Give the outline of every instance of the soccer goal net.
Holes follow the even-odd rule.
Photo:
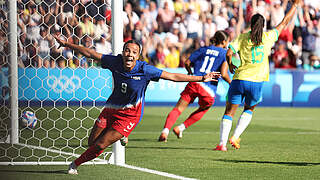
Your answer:
[[[112,53],[111,40],[110,6],[106,3],[95,3],[100,1],[71,1],[67,0],[53,1],[41,1],[37,0],[23,1],[0,1],[1,10],[0,15],[0,34],[0,87],[1,91],[0,108],[0,165],[47,164],[68,164],[88,148],[88,138],[94,123],[102,109],[105,102],[112,91],[113,78],[110,71],[101,68],[90,59],[86,58],[67,48],[59,47],[53,36],[57,36],[70,42],[92,48],[101,53]],[[113,147],[108,147],[101,156],[85,164],[124,164],[124,148],[117,141]],[[21,113],[28,111],[34,112],[37,119],[36,125],[32,128],[20,125]]]

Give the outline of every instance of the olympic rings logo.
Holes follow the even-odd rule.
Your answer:
[[[68,77],[63,75],[59,77],[51,76],[47,79],[47,83],[50,88],[53,89],[54,92],[59,93],[63,92],[63,91],[67,93],[71,93],[80,88],[81,81],[79,77],[77,76]]]

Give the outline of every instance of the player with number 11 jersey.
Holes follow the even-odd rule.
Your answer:
[[[171,128],[185,108],[197,98],[200,100],[198,100],[199,108],[195,111],[180,125],[173,128],[173,131],[179,139],[182,137],[182,132],[187,128],[196,122],[199,121],[214,103],[215,93],[217,88],[218,82],[189,82],[182,93],[180,98],[176,105],[168,115],[163,129],[160,136],[158,140],[161,142],[166,142],[169,132]],[[185,63],[185,67],[189,74],[193,74],[199,76],[201,76],[209,72],[217,71],[215,72],[221,72],[222,78],[230,84],[231,80],[228,74],[228,65],[226,61],[226,49],[228,42],[228,34],[223,31],[217,31],[214,36],[210,39],[212,45],[200,48],[191,54],[189,58]],[[193,66],[194,71],[191,70],[191,66]]]

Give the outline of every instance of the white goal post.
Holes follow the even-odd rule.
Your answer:
[[[17,1],[8,1],[9,5],[7,9],[3,8],[2,11],[7,15],[7,19],[1,22],[1,28],[8,22],[8,31],[1,29],[7,35],[10,46],[8,54],[0,54],[0,67],[0,89],[1,93],[0,104],[0,165],[65,165],[70,163],[88,148],[88,137],[91,129],[96,119],[103,108],[104,103],[112,91],[112,74],[107,70],[99,67],[53,68],[36,67],[38,64],[28,64],[23,67],[19,66],[25,59],[22,58],[23,51],[19,45],[22,36],[28,36],[27,31],[17,31],[17,25],[21,14],[17,13]],[[123,40],[123,24],[122,16],[123,2],[118,0],[112,0],[111,6],[112,12],[112,38],[111,42],[113,54],[117,55],[122,52]],[[106,164],[125,165],[125,150],[119,140],[97,158],[83,164]],[[35,128],[23,127],[19,126],[19,120],[20,114],[25,111],[30,111],[34,112],[38,120]],[[27,49],[27,58],[30,62],[38,58],[39,54],[36,54],[30,57],[30,49]],[[31,40],[27,46],[38,50],[37,43]],[[38,3],[34,4],[39,11],[40,1],[33,1]],[[54,45],[50,47],[50,51],[56,47]],[[63,56],[62,52],[56,60]],[[50,59],[55,59],[50,53]],[[29,15],[32,15],[32,11],[28,11]],[[65,60],[68,67],[69,60]],[[24,8],[30,5],[25,3]],[[79,20],[83,17],[75,17]],[[49,11],[52,6],[48,5]]]

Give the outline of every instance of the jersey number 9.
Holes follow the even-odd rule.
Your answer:
[[[122,83],[121,86],[121,92],[125,94],[127,91],[127,84],[126,83]]]

